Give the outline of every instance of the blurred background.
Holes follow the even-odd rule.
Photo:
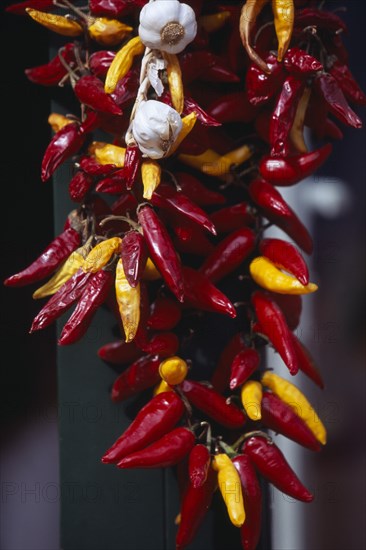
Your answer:
[[[274,515],[273,550],[362,550],[366,548],[365,531],[365,471],[365,380],[365,217],[366,143],[365,132],[344,128],[345,140],[335,143],[332,157],[316,177],[296,187],[295,208],[311,229],[315,242],[315,252],[312,262],[312,279],[320,284],[320,292],[310,299],[298,335],[310,348],[322,371],[326,385],[325,392],[317,391],[303,378],[302,386],[324,421],[329,432],[329,443],[321,453],[314,455],[290,445],[291,463],[316,496],[312,505],[295,503],[274,492],[269,495]],[[4,550],[58,550],[60,500],[58,422],[61,412],[57,405],[56,354],[56,333],[53,327],[30,336],[27,331],[40,306],[33,302],[30,289],[6,289],[1,287],[1,326],[2,352],[1,405],[2,419],[1,442],[1,515],[0,548]],[[42,154],[51,136],[47,122],[52,91],[29,84],[24,75],[24,68],[45,63],[48,57],[47,35],[27,19],[0,13],[2,130],[1,176],[2,184],[1,280],[22,269],[52,240],[54,228],[52,185],[40,183],[39,172]],[[351,30],[346,40],[350,52],[351,68],[362,87],[366,89],[365,53],[366,4],[358,0],[348,0],[344,16]],[[357,110],[364,121],[366,110]]]

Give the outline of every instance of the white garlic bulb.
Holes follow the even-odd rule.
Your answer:
[[[197,31],[197,24],[195,14],[193,10],[189,5],[182,3],[177,0],[156,0],[145,5],[140,12],[140,18],[139,35],[143,43],[148,47],[152,49],[158,49],[172,54],[176,54],[184,50],[187,45],[195,38]]]
[[[137,110],[131,129],[134,138],[141,152],[152,159],[158,159],[162,158],[168,153],[171,146],[175,141],[179,134],[182,128],[182,123],[181,118],[178,112],[164,103],[154,100],[149,100],[142,103]]]

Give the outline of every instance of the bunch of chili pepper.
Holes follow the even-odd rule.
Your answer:
[[[51,114],[48,121],[55,132],[42,160],[41,179],[47,182],[64,162],[70,170],[69,195],[78,206],[69,216],[63,230],[31,265],[4,281],[8,287],[44,282],[33,294],[35,299],[49,298],[33,321],[30,331],[43,329],[75,305],[60,334],[59,345],[73,344],[84,335],[99,307],[105,303],[116,317],[120,338],[99,348],[99,357],[107,363],[126,366],[113,385],[110,398],[117,403],[143,392],[148,400],[127,429],[106,451],[101,461],[122,468],[179,467],[183,481],[176,547],[182,550],[192,541],[209,508],[216,489],[221,492],[231,523],[240,530],[242,548],[255,550],[260,536],[262,499],[258,475],[295,499],[310,503],[313,495],[304,487],[266,430],[270,429],[315,452],[326,442],[325,428],[312,406],[294,383],[265,368],[261,349],[270,344],[287,366],[291,378],[300,370],[322,389],[323,379],[311,356],[294,332],[300,321],[302,297],[317,290],[302,253],[311,254],[313,245],[309,232],[276,187],[294,185],[320,168],[332,152],[331,140],[343,137],[336,121],[358,129],[362,124],[351,106],[366,105],[366,97],[352,75],[342,37],[347,28],[337,14],[289,0],[259,0],[235,6],[225,0],[218,5],[207,0],[186,0],[197,20],[197,35],[178,55],[145,49],[137,29],[125,22],[137,21],[145,0],[90,0],[87,11],[61,0],[56,15],[53,1],[27,0],[8,7],[9,12],[30,16],[35,22],[67,38],[51,62],[25,71],[31,82],[47,86],[70,86],[82,108],[76,115]],[[160,157],[149,156],[133,133],[133,123],[141,103],[152,100],[175,109],[182,128]],[[229,318],[233,328],[228,337],[221,336],[221,354],[202,372],[198,359],[192,360],[189,343],[198,343],[213,318],[219,328],[222,314]],[[292,241],[262,236],[268,224],[278,226]],[[306,128],[326,143],[310,151]],[[103,130],[106,142],[96,141],[97,130]]]

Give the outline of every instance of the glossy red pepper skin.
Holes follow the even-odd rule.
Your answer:
[[[144,272],[148,256],[148,251],[144,237],[137,231],[129,231],[123,238],[120,252],[125,275],[130,286],[134,288],[136,287]]]
[[[201,487],[206,481],[211,461],[211,455],[206,445],[200,444],[196,444],[193,448],[189,456],[188,467],[190,481],[194,489]]]
[[[280,355],[289,370],[290,374],[294,375],[299,371],[297,356],[293,343],[292,334],[287,325],[284,315],[276,303],[262,292],[258,291],[252,294],[251,300],[259,323],[275,349]]]
[[[112,401],[116,402],[124,400],[139,393],[144,390],[153,386],[159,382],[160,378],[159,371],[159,367],[161,360],[157,355],[153,356],[149,355],[138,359],[124,371],[122,373],[115,381],[112,388],[111,397]]]
[[[259,207],[263,213],[270,221],[274,223],[289,235],[307,254],[311,254],[313,247],[313,242],[310,234],[294,212],[284,200],[278,191],[269,183],[264,180],[257,179],[251,182],[249,188],[249,192],[253,200]]]
[[[20,272],[9,277],[4,281],[4,285],[12,287],[20,287],[40,281],[53,273],[70,255],[81,244],[81,237],[79,233],[70,227],[64,231],[50,243],[39,257],[26,268]]]
[[[290,243],[279,239],[270,238],[261,240],[259,247],[260,253],[281,268],[295,276],[301,284],[306,285],[309,283],[309,274],[307,266],[303,257],[297,249]]]
[[[183,415],[185,408],[183,403],[179,396],[172,391],[159,394],[152,398],[139,412],[134,420],[124,432],[106,452],[102,458],[102,463],[116,463],[126,456],[145,448],[172,430]]]
[[[242,92],[232,92],[221,97],[210,104],[207,110],[210,115],[221,123],[240,122],[248,123],[254,120],[257,111],[249,101],[245,93],[241,91]]]
[[[114,342],[108,343],[104,345],[98,349],[98,356],[103,360],[109,363],[116,365],[128,364],[136,360],[140,357],[142,352],[137,348],[134,342],[127,343],[123,340],[119,340]]]
[[[74,43],[67,43],[60,49],[58,54],[50,61],[46,64],[31,68],[25,70],[25,74],[30,81],[36,84],[47,86],[55,86],[67,75],[67,70],[60,60],[60,55],[68,65],[75,63],[75,56],[74,51],[75,47]],[[9,6],[10,9],[13,6]]]
[[[173,213],[177,213],[190,221],[201,225],[210,232],[216,236],[216,231],[214,225],[207,214],[183,193],[173,188],[172,186],[164,184],[160,184],[151,197],[151,203],[155,206],[165,209],[167,209]]]
[[[123,193],[127,190],[123,180],[120,177],[108,176],[98,182],[95,188],[96,192],[111,195],[118,195]]]
[[[176,334],[171,332],[162,332],[164,333],[159,333],[153,336],[148,342],[144,343],[142,347],[143,351],[152,354],[157,354],[162,357],[168,357],[176,354],[179,348],[179,340]]]
[[[246,91],[248,99],[251,105],[256,106],[262,105],[270,100],[281,88],[285,79],[286,75],[283,69],[283,64],[278,62],[276,56],[271,54],[266,57],[266,63],[270,70],[270,74],[264,73],[261,68],[255,64],[251,64],[246,74]]]
[[[212,388],[198,382],[190,380],[184,380],[180,388],[191,404],[224,427],[231,429],[239,429],[243,427],[246,421],[245,415],[239,408],[232,404],[227,403],[225,397]]]
[[[47,327],[71,307],[80,297],[85,287],[91,276],[91,273],[86,273],[80,268],[48,301],[34,319],[31,327],[30,332],[43,329]]]
[[[196,224],[180,219],[169,216],[169,225],[171,226],[174,233],[174,244],[177,250],[181,253],[185,253],[204,257],[211,253],[214,249],[214,246],[206,235],[206,231]]]
[[[329,143],[316,150],[304,154],[283,158],[275,158],[268,156],[264,157],[261,161],[259,167],[260,172],[263,178],[273,185],[278,186],[289,186],[297,183],[313,174],[327,159],[332,151],[332,145]]]
[[[241,541],[243,550],[256,550],[260,536],[261,524],[262,499],[261,490],[255,469],[249,457],[240,453],[231,460],[239,474],[242,488],[246,518],[244,523],[240,530]]]
[[[74,87],[74,92],[80,102],[95,110],[121,116],[122,111],[110,95],[105,93],[103,83],[97,76],[91,75],[86,75],[79,78]]]
[[[230,389],[233,390],[239,387],[244,384],[253,373],[257,370],[260,361],[260,357],[257,351],[253,348],[244,348],[236,354],[232,361],[231,366]]]
[[[106,176],[116,171],[116,167],[112,164],[108,164],[102,165],[97,162],[95,158],[87,156],[83,156],[78,159],[77,165],[88,175],[91,176]]]
[[[147,321],[148,327],[154,330],[161,330],[165,331],[174,329],[181,319],[182,314],[181,311],[181,306],[174,299],[163,296],[158,296],[151,306],[150,315]]]
[[[249,204],[245,202],[241,202],[219,210],[215,212],[210,216],[218,234],[223,233],[228,233],[239,229],[247,225],[254,223],[255,219],[251,211]]]
[[[328,73],[322,73],[314,80],[314,86],[317,93],[323,97],[327,104],[329,111],[342,122],[347,125],[356,128],[362,128],[362,122],[349,105],[345,97],[343,92],[334,76]]]
[[[92,187],[94,182],[93,178],[82,171],[77,171],[74,175],[69,184],[69,194],[71,199],[76,202],[82,202],[89,191]]]
[[[241,333],[237,333],[231,338],[225,346],[220,356],[215,370],[212,377],[211,382],[215,390],[221,393],[229,387],[230,373],[231,365],[236,355],[246,348],[242,339]]]
[[[126,187],[129,191],[133,187],[141,162],[141,155],[139,150],[137,146],[128,146],[125,154],[123,171],[125,180]]]
[[[208,51],[202,50],[200,51],[185,52],[180,57],[180,62],[184,84],[187,85],[194,80],[200,79],[205,80],[210,77],[208,71],[212,69],[217,71],[217,81],[223,81],[221,79],[220,69],[226,71],[223,77],[225,81],[237,82],[238,80],[237,76],[223,67],[223,62],[215,55]],[[229,80],[226,79],[228,76]]]
[[[309,352],[305,346],[298,339],[294,333],[293,336],[293,343],[295,350],[297,356],[299,369],[307,376],[316,384],[322,389],[324,389],[324,382],[320,372]]]
[[[348,100],[359,105],[366,106],[366,95],[359,86],[349,68],[345,63],[341,63],[339,60],[335,60],[332,65],[329,71],[330,73],[336,80],[341,89]]]
[[[143,206],[138,213],[138,218],[143,230],[143,234],[147,244],[151,258],[164,279],[169,288],[178,299],[179,301],[183,301],[184,297],[184,286],[182,269],[180,262],[169,235],[165,227],[153,209],[147,206]]]
[[[100,270],[89,278],[85,286],[74,311],[64,326],[58,341],[59,345],[68,345],[73,343],[80,339],[85,333],[93,317],[97,310],[105,301],[114,282],[114,272],[104,270]]]
[[[139,72],[135,69],[131,69],[117,84],[116,88],[111,95],[117,104],[122,108],[126,107],[128,105],[133,102],[136,96],[136,90],[139,84]]]
[[[313,76],[318,72],[323,69],[323,65],[314,57],[309,54],[305,51],[297,47],[293,47],[287,51],[283,60],[284,66],[287,72],[294,76],[306,78]]]
[[[285,403],[275,395],[269,392],[265,391],[262,397],[261,405],[262,421],[265,427],[278,433],[313,451],[320,451],[321,445],[300,417],[296,415],[294,411]]]
[[[194,488],[190,483],[184,494],[181,506],[181,519],[176,537],[176,550],[182,550],[188,546],[193,539],[205,516],[211,505],[212,499],[217,486],[217,474],[210,466],[206,482],[198,488]]]
[[[26,15],[26,8],[30,8],[43,11],[48,11],[54,9],[54,4],[53,0],[27,0],[23,2],[16,3],[6,7],[5,10],[7,12],[18,15]]]
[[[86,135],[80,131],[80,126],[76,123],[70,123],[59,130],[52,139],[46,150],[42,161],[41,172],[41,178],[44,183],[46,181],[52,176],[55,171],[62,163],[73,155],[77,153],[85,141]]]
[[[185,303],[188,302],[189,306],[212,312],[220,313],[228,315],[232,318],[236,318],[236,312],[235,308],[228,298],[218,289],[214,286],[206,276],[199,272],[189,267],[184,267],[183,270]]]
[[[213,252],[207,258],[199,270],[213,283],[217,283],[226,276],[234,271],[241,265],[254,249],[255,237],[253,231],[245,227],[230,234],[218,244]]]
[[[278,305],[284,315],[287,324],[290,330],[293,331],[299,326],[302,310],[302,297],[298,295],[289,295],[267,292],[266,294]]]
[[[269,137],[271,148],[271,155],[274,156],[286,155],[288,148],[288,137],[294,121],[298,105],[302,95],[305,85],[299,78],[289,75],[286,79],[283,85],[282,90],[279,96],[274,110],[272,114],[269,131]]]
[[[192,431],[183,427],[179,427],[169,432],[162,437],[143,449],[130,454],[121,460],[117,465],[120,468],[161,468],[175,465],[179,462],[190,452],[194,445],[195,441],[195,437]]]
[[[312,502],[313,496],[300,481],[292,469],[287,462],[279,448],[275,444],[260,436],[254,436],[245,441],[242,447],[242,452],[250,457],[259,473],[271,483],[280,491],[298,500],[305,502]]]
[[[110,66],[115,56],[116,55],[114,51],[105,50],[101,50],[93,53],[89,59],[89,67],[91,71],[95,76],[100,77],[104,77],[107,73]]]
[[[186,95],[185,94],[184,101],[184,105],[182,114],[185,116],[193,112],[197,115],[197,120],[205,126],[214,127],[221,126],[221,123],[216,120],[203,110],[194,99]],[[170,93],[165,91],[160,98],[163,102],[171,106],[173,106],[171,97]]]
[[[174,174],[179,186],[187,197],[192,201],[201,206],[218,205],[226,202],[225,196],[220,193],[206,188],[197,178],[190,174],[183,172],[178,172]]]
[[[325,11],[318,9],[314,7],[310,7],[302,10],[296,13],[295,20],[295,27],[299,27],[303,28],[309,26],[316,26],[322,29],[330,30],[335,32],[341,29],[345,32],[347,32],[347,27],[344,21],[335,13],[329,11]]]
[[[146,4],[147,0],[89,0],[89,8],[92,14],[96,16],[108,16],[113,18],[122,16],[128,13],[135,8],[141,7]]]

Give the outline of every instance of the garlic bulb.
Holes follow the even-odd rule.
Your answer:
[[[176,54],[184,50],[189,43],[194,40],[197,30],[197,24],[194,11],[189,5],[182,3],[177,0],[155,0],[145,5],[140,12],[140,18],[139,35],[143,43],[148,47],[152,49],[158,49],[169,53]]]
[[[131,129],[134,138],[141,152],[152,159],[157,159],[162,158],[168,153],[171,146],[178,136],[182,128],[182,123],[180,115],[171,107],[161,102],[154,100],[149,100],[142,103],[137,110]]]

